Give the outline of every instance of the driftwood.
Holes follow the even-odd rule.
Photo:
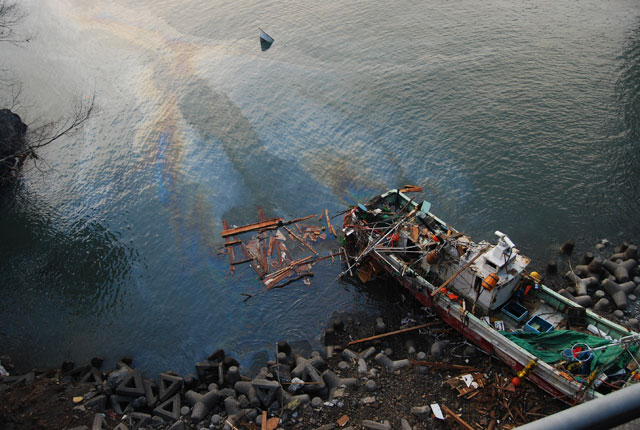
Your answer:
[[[225,238],[229,236],[252,231],[268,228],[276,227],[283,222],[283,218],[276,218],[271,220],[250,224],[240,227],[230,229],[226,229],[221,232],[222,237]]]
[[[407,332],[435,325],[443,324],[439,321],[435,321],[411,327],[394,331],[373,336],[361,339],[351,341],[345,346],[348,346],[359,343],[363,342],[377,339],[389,336]]]
[[[291,237],[292,237],[298,241],[304,246],[316,255],[318,255],[317,251],[312,247],[304,240],[295,234],[295,233],[285,226],[282,227],[288,232]]]
[[[442,404],[440,406],[445,412],[466,429],[469,430],[475,430],[474,428],[465,421],[459,416],[449,409],[446,405]]]
[[[444,368],[461,370],[471,372],[480,372],[483,370],[469,366],[459,365],[441,362],[433,362],[421,361],[410,359],[409,358],[409,362],[413,365],[423,366],[437,368]]]

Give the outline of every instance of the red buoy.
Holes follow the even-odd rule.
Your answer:
[[[512,379],[512,384],[516,387],[520,386],[521,384],[521,379],[517,376]]]

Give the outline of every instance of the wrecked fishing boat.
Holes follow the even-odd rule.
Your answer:
[[[570,404],[589,400],[636,381],[640,335],[595,314],[543,285],[538,274],[526,271],[530,259],[520,254],[514,243],[503,233],[496,231],[497,243],[475,242],[430,212],[430,203],[413,201],[406,192],[421,190],[416,187],[389,191],[351,209],[345,214],[343,232],[347,258],[347,269],[342,273],[356,276],[365,283],[377,275],[388,274],[407,289],[423,304],[485,352],[495,354],[517,372],[511,387],[517,386],[526,378],[557,398]]]

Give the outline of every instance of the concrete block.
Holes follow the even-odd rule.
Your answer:
[[[369,429],[376,430],[391,430],[391,426],[389,421],[385,420],[382,424],[376,421],[367,420],[363,420],[362,422],[362,426]]]
[[[171,397],[176,393],[180,391],[183,385],[183,378],[165,373],[160,373],[158,376],[158,385],[159,393],[158,397],[160,402],[164,402]]]
[[[279,383],[275,381],[271,381],[262,379],[254,379],[251,383],[255,391],[257,396],[265,407],[268,407],[273,401],[277,399],[278,392],[280,391],[281,387]]]
[[[145,390],[143,381],[142,376],[139,370],[135,370],[132,372],[128,373],[122,381],[115,389],[115,393],[119,395],[137,397],[145,395]]]
[[[394,371],[399,369],[411,365],[408,359],[395,360],[395,361],[392,360],[385,355],[381,353],[376,355],[375,360],[378,363],[384,366],[388,369]]]
[[[161,417],[171,422],[178,420],[180,418],[181,400],[179,393],[174,395],[174,396],[170,398],[163,402],[153,410],[153,414]]]
[[[261,403],[260,399],[259,399],[255,390],[251,382],[242,381],[238,381],[234,386],[235,391],[246,396],[247,396],[251,406],[255,408],[259,407]]]

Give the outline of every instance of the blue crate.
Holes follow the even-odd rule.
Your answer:
[[[518,303],[513,301],[509,301],[502,309],[502,312],[509,317],[514,320],[518,323],[522,323],[527,316],[529,315],[529,311],[523,306]]]
[[[553,325],[539,316],[535,314],[525,325],[524,329],[528,332],[539,333],[544,333],[549,332],[553,330]]]

